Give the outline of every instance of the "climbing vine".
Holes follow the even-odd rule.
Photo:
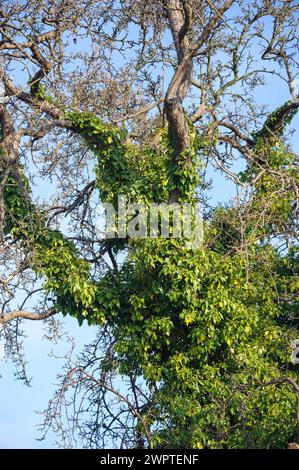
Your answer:
[[[245,256],[242,251],[229,252],[218,225],[207,227],[204,246],[189,250],[182,239],[150,239],[135,241],[126,240],[129,253],[121,269],[107,272],[98,282],[93,279],[87,262],[81,258],[76,246],[59,231],[49,228],[46,223],[46,215],[32,203],[28,181],[19,165],[22,183],[11,173],[4,188],[5,212],[5,232],[15,238],[30,255],[31,267],[43,278],[45,290],[54,296],[56,310],[93,324],[109,324],[113,332],[117,357],[116,372],[127,375],[137,370],[154,392],[152,407],[145,418],[152,431],[152,445],[163,447],[204,447],[283,446],[295,427],[294,395],[291,389],[281,387],[273,394],[271,388],[259,388],[259,384],[278,377],[288,354],[288,342],[297,333],[292,328],[283,326],[281,319],[291,310],[295,290],[294,274],[298,268],[295,262],[280,258],[271,244],[249,246]],[[129,141],[125,128],[107,124],[91,113],[66,112],[65,118],[71,121],[96,159],[96,184],[100,200],[117,205],[118,194],[124,194],[133,202],[167,202],[171,191],[178,187],[181,200],[196,203],[195,192],[198,183],[198,158],[207,146],[190,125],[190,146],[179,161],[174,162],[172,145],[167,129],[160,129],[158,145],[152,146]],[[289,168],[291,154],[285,155],[282,146],[269,141],[267,133],[255,133],[254,153],[257,159],[267,158],[271,168]],[[263,195],[268,198],[267,185],[277,184],[271,175],[257,183],[256,209],[263,203]],[[257,171],[252,165],[243,177],[248,180]],[[222,215],[228,227],[232,213],[223,210]],[[275,213],[282,221],[286,218],[280,204]]]

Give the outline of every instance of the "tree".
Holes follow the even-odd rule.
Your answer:
[[[297,372],[290,362],[290,341],[297,337],[298,285],[298,234],[295,227],[298,214],[298,158],[291,146],[289,127],[299,108],[299,97],[295,82],[298,71],[298,5],[296,1],[205,1],[191,0],[113,1],[42,0],[22,2],[5,0],[1,8],[1,74],[3,97],[0,109],[1,129],[1,178],[0,195],[1,257],[2,333],[9,340],[9,352],[24,372],[16,344],[10,339],[20,336],[20,319],[49,320],[52,327],[60,313],[100,327],[95,343],[86,347],[79,362],[67,361],[60,389],[51,401],[45,416],[44,429],[54,428],[65,439],[76,432],[85,446],[158,447],[196,448],[285,447],[299,426]],[[100,201],[117,206],[119,195],[125,195],[130,202],[148,204],[154,203],[203,204],[204,238],[202,246],[190,249],[183,238],[103,238],[98,229],[98,206]],[[239,196],[225,205],[211,206],[208,199],[210,187],[206,174],[211,166],[237,186]],[[291,96],[276,109],[257,103],[260,88],[285,83]],[[52,181],[56,192],[47,203],[39,202],[33,189],[36,181]],[[65,402],[79,407],[64,431],[60,420]],[[121,376],[128,389],[116,387]]]

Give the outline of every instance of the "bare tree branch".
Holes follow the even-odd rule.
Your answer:
[[[27,311],[15,310],[7,314],[3,315],[0,316],[0,322],[3,326],[4,325],[13,320],[17,318],[21,318],[35,321],[36,320],[43,320],[48,318],[56,314],[58,312],[53,308],[47,311],[39,313],[35,313]]]

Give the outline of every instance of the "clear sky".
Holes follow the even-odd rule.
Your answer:
[[[45,333],[43,322],[28,322],[24,324],[27,337],[24,344],[29,374],[32,379],[31,388],[14,379],[14,367],[10,364],[0,363],[1,378],[0,383],[0,448],[47,448],[52,447],[56,437],[51,433],[42,443],[36,440],[40,435],[36,426],[42,422],[42,416],[36,413],[45,409],[49,399],[55,390],[56,375],[63,365],[65,355],[69,347],[61,341],[56,346],[42,338]],[[94,338],[95,328],[91,328],[84,324],[81,328],[75,319],[70,317],[63,319],[66,329],[76,340],[78,353],[84,344],[89,342]],[[61,360],[48,356],[52,349],[56,356],[62,356]]]

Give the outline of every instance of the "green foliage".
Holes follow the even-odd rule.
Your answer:
[[[254,143],[252,151],[252,160],[247,164],[247,169],[239,174],[240,178],[243,183],[251,183],[255,189],[254,197],[252,203],[252,212],[258,213],[263,212],[263,223],[261,227],[256,228],[256,221],[257,217],[254,218],[255,229],[257,238],[263,235],[281,230],[290,219],[297,196],[298,173],[298,169],[294,161],[294,154],[287,147],[283,141],[283,133],[287,125],[289,125],[299,109],[292,110],[285,114],[282,112],[291,104],[288,102],[271,113],[261,130],[253,134]],[[277,117],[283,115],[278,124],[277,123]]]
[[[166,135],[161,134],[159,150],[146,146],[135,145],[126,141],[127,134],[126,130],[105,123],[91,113],[69,112],[65,114],[78,128],[85,141],[97,158],[96,174],[97,178],[97,184],[102,200],[106,202],[111,202],[117,205],[117,196],[122,193],[135,202],[167,201],[169,190],[169,184],[167,172],[167,163],[169,159]]]
[[[169,133],[168,138],[167,147],[170,155],[168,169],[169,182],[168,191],[177,190],[179,195],[178,201],[183,202],[194,202],[194,193],[199,184],[198,163],[198,151],[206,146],[204,139],[200,139],[191,122],[188,121],[189,130],[190,146],[183,151],[178,159],[174,158],[172,154],[172,137]]]
[[[284,131],[287,125],[291,123],[298,111],[297,107],[293,108],[289,106],[292,102],[288,101],[281,106],[275,109],[268,117],[265,122],[263,127],[258,131],[252,134],[255,145],[259,139],[266,140],[270,140],[274,141],[283,136]],[[287,110],[287,112],[283,111]]]
[[[29,80],[28,84],[30,87],[31,93],[37,98],[44,101],[48,101],[50,104],[53,101],[50,95],[47,95],[46,90],[42,83],[40,81],[34,82],[30,80]]]
[[[120,362],[120,372],[127,374],[138,366],[149,384],[159,383],[159,388],[155,416],[160,426],[154,436],[163,447],[268,447],[285,445],[286,436],[294,430],[295,418],[295,397],[291,390],[283,388],[273,395],[273,390],[259,391],[258,384],[280,376],[279,365],[284,363],[289,354],[288,347],[290,340],[296,333],[280,325],[279,321],[284,311],[283,306],[278,304],[276,288],[280,279],[285,288],[292,276],[286,276],[283,282],[276,273],[273,279],[269,279],[269,270],[275,272],[279,258],[271,246],[253,249],[248,260],[242,255],[224,256],[205,249],[194,251],[187,250],[178,241],[158,240],[141,243],[125,265],[122,274],[122,280],[120,316],[115,325],[116,346]]]
[[[90,277],[88,263],[80,258],[78,251],[73,243],[65,239],[61,232],[53,230],[46,225],[46,219],[44,214],[36,209],[30,200],[29,193],[29,184],[24,174],[21,174],[21,182],[13,175],[9,175],[4,191],[5,213],[5,223],[4,232],[15,238],[31,256],[31,266],[44,280],[44,287],[46,291],[55,295],[56,299],[56,308],[64,314],[70,314],[76,316],[81,324],[86,315],[96,319],[100,324],[103,320],[102,314],[99,310],[96,300],[96,287]]]
[[[152,404],[144,418],[152,429],[152,445],[161,447],[198,448],[283,447],[295,428],[296,410],[294,392],[287,386],[260,388],[260,384],[279,377],[290,353],[288,347],[290,339],[296,336],[292,323],[298,302],[294,300],[298,287],[298,259],[295,250],[282,256],[268,243],[252,243],[245,252],[236,249],[241,239],[235,223],[236,215],[232,209],[222,209],[215,213],[214,221],[207,227],[205,246],[195,250],[186,249],[183,239],[126,240],[129,254],[120,271],[107,273],[100,281],[93,281],[87,262],[80,258],[77,248],[58,231],[47,228],[43,214],[21,192],[19,182],[11,176],[5,188],[6,222],[5,229],[31,253],[32,267],[44,280],[44,288],[55,296],[57,310],[93,324],[108,323],[113,332],[118,362],[115,367],[120,374],[130,375],[133,370],[142,376],[153,390]],[[125,194],[131,201],[144,203],[167,201],[172,190],[178,189],[182,200],[195,202],[194,192],[198,183],[197,161],[199,152],[204,153],[207,146],[205,139],[199,139],[190,126],[191,147],[174,163],[171,141],[165,129],[160,130],[158,144],[143,146],[128,142],[126,130],[105,123],[90,113],[68,112],[65,116],[72,121],[96,158],[96,183],[102,200],[116,205],[118,194]],[[256,141],[255,152],[259,158],[267,152],[272,168],[288,168],[290,155],[285,156],[280,147],[270,147],[260,134]],[[289,213],[291,196],[282,202],[273,197],[267,229],[274,223],[283,223]],[[259,211],[277,181],[266,175],[256,186],[255,212]],[[244,178],[252,177],[255,171],[251,166]],[[24,186],[29,190],[28,182],[23,174]],[[291,369],[288,375],[296,377]]]

